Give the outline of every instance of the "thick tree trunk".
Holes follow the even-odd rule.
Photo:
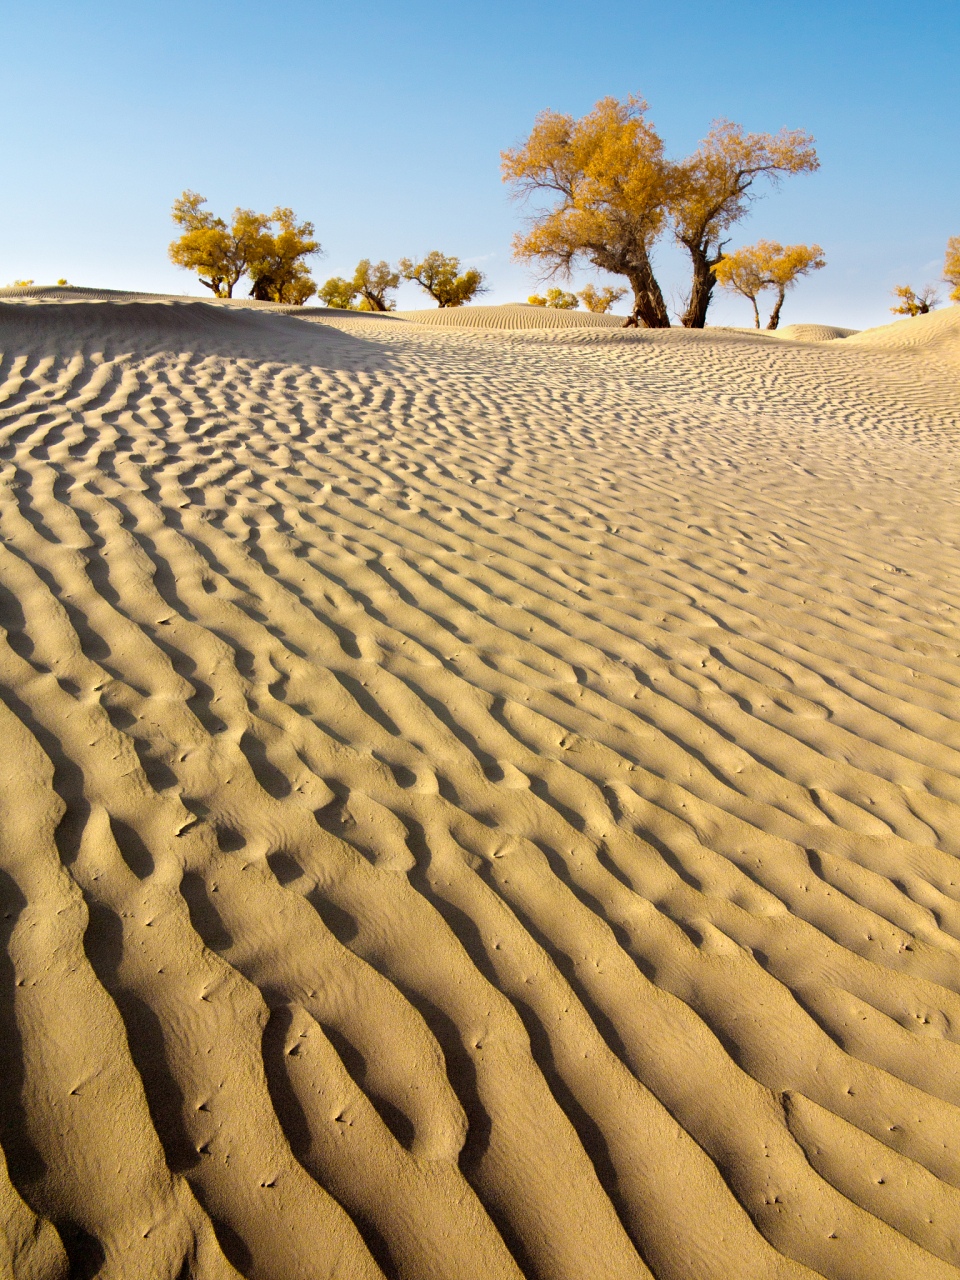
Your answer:
[[[671,327],[669,317],[663,296],[649,261],[629,273],[628,277],[634,293],[634,308],[623,327],[667,328]]]
[[[779,289],[779,293],[777,301],[771,313],[767,326],[767,330],[776,330],[778,326],[781,309],[785,299],[785,288],[781,286]]]
[[[684,242],[691,256],[693,267],[691,290],[687,306],[681,318],[684,327],[701,329],[705,327],[706,316],[716,282],[712,267],[719,262],[722,255],[718,252],[712,259],[706,246]]]

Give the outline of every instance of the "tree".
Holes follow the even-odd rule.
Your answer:
[[[606,287],[599,291],[590,283],[578,295],[583,302],[588,311],[598,314],[605,314],[626,294],[627,290],[622,288]]]
[[[256,299],[291,305],[301,305],[316,292],[316,286],[303,259],[322,252],[319,242],[314,239],[315,231],[313,223],[308,221],[298,223],[292,209],[276,207],[267,223],[277,227],[276,234],[264,233],[258,240],[256,250],[248,262],[247,271],[253,281],[250,296]]]
[[[577,309],[579,305],[579,300],[576,294],[566,292],[559,288],[550,288],[544,298],[539,295],[532,295],[528,298],[528,302],[533,305],[563,310]]]
[[[460,275],[460,258],[453,256],[448,257],[437,251],[432,251],[418,263],[406,258],[400,259],[399,268],[404,279],[416,282],[437,302],[440,308],[457,307],[463,305],[476,295],[486,291],[481,272],[472,268]]]
[[[634,293],[634,307],[627,324],[656,328],[669,327],[669,316],[650,261],[651,248],[663,229],[674,190],[674,170],[664,159],[662,141],[646,118],[647,103],[632,94],[623,103],[610,96],[597,103],[591,112],[579,120],[548,110],[540,113],[528,138],[518,147],[501,152],[503,181],[513,184],[514,197],[524,201],[547,192],[553,199],[552,207],[531,216],[529,230],[514,237],[514,257],[521,261],[539,261],[549,276],[569,278],[572,267],[581,259],[601,270],[626,277]]]
[[[775,185],[784,174],[814,171],[819,165],[811,136],[801,131],[748,135],[740,125],[718,120],[693,156],[676,164],[665,159],[661,140],[647,119],[644,99],[631,95],[623,102],[606,97],[580,120],[548,110],[538,116],[532,133],[520,147],[502,152],[502,176],[521,200],[547,193],[554,199],[552,207],[531,217],[529,231],[514,238],[514,252],[519,261],[540,260],[549,276],[559,272],[567,278],[574,263],[581,258],[602,270],[626,277],[634,291],[634,308],[627,324],[669,328],[669,316],[650,262],[651,250],[670,219],[678,242],[689,251],[693,267],[692,282],[681,320],[686,327],[703,327],[715,281],[712,269],[722,256],[724,231],[744,217],[757,194],[753,185],[763,176]]]
[[[760,329],[760,319],[756,299],[759,293],[766,288],[776,288],[778,296],[767,324],[768,331],[777,329],[786,292],[803,276],[826,265],[822,247],[801,245],[782,246],[778,242],[763,240],[754,245],[745,247],[732,254],[724,255],[711,268],[719,284],[750,299],[753,305],[756,327]]]
[[[741,125],[718,119],[694,155],[680,165],[675,199],[671,211],[676,239],[689,253],[693,269],[691,288],[681,320],[684,327],[703,328],[714,285],[718,278],[714,270],[723,258],[723,233],[746,216],[751,204],[759,195],[752,189],[759,178],[765,178],[776,187],[784,174],[812,172],[820,168],[812,137],[804,131],[781,130],[777,135],[745,133]]]
[[[960,302],[960,236],[950,238],[947,243],[943,273],[943,279],[953,287],[949,295],[949,299],[954,302]]]
[[[400,272],[394,269],[384,260],[372,266],[369,259],[363,259],[357,266],[352,284],[355,294],[361,295],[363,299],[361,309],[382,312],[394,310],[396,305],[395,301],[386,299],[387,293],[396,289],[400,282]]]
[[[763,289],[770,287],[771,283],[761,268],[758,246],[749,246],[730,254],[724,255],[710,267],[718,283],[724,288],[736,292],[749,299],[753,306],[756,328],[760,329],[760,318],[757,302],[757,297]]]
[[[246,209],[235,208],[233,222],[229,227],[225,221],[201,207],[206,204],[205,198],[187,189],[174,204],[172,214],[175,223],[183,229],[183,234],[169,246],[169,255],[172,262],[185,269],[197,272],[201,283],[218,297],[230,298],[234,287],[263,250],[262,242],[271,218]]]
[[[899,301],[899,305],[889,309],[895,315],[915,316],[929,313],[940,301],[935,285],[927,284],[917,293],[908,285],[897,286],[891,291],[891,295]]]
[[[354,310],[353,304],[358,292],[353,281],[348,281],[341,277],[332,277],[318,290],[319,298],[325,306],[333,308]]]

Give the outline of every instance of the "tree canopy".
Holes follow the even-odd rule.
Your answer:
[[[235,208],[231,225],[204,207],[207,199],[188,189],[174,203],[172,214],[175,223],[183,229],[181,236],[169,245],[169,258],[178,266],[197,273],[201,283],[218,297],[229,298],[240,279],[247,274],[252,281],[251,296],[264,300],[301,304],[316,291],[303,259],[321,251],[311,222],[298,223],[292,209],[276,207],[271,215],[257,213],[249,209]]]
[[[549,110],[539,113],[530,136],[521,146],[501,152],[503,181],[513,184],[515,196],[525,201],[544,192],[553,197],[552,207],[529,218],[529,230],[514,237],[514,255],[519,261],[540,261],[548,276],[559,273],[567,278],[576,262],[583,258],[596,268],[627,278],[634,292],[633,321],[652,328],[669,327],[669,316],[650,261],[651,249],[664,228],[675,175],[663,155],[663,143],[646,119],[647,103],[632,95],[624,103],[608,96],[580,120]]]
[[[926,284],[919,292],[915,292],[911,286],[907,285],[896,286],[890,293],[899,304],[889,309],[895,315],[915,316],[928,313],[938,305],[940,301],[935,284]]]
[[[316,292],[316,286],[303,259],[321,252],[320,243],[314,239],[315,227],[310,221],[298,223],[292,209],[276,207],[269,220],[268,226],[277,226],[276,234],[265,232],[260,238],[255,252],[247,266],[247,271],[252,281],[250,296],[256,299],[297,305],[301,305]]]
[[[627,290],[623,288],[605,287],[599,291],[591,283],[577,294],[588,311],[598,314],[606,314],[612,306],[625,296]]]
[[[814,171],[819,165],[811,136],[803,131],[751,135],[730,121],[718,120],[693,156],[675,163],[665,158],[663,142],[647,118],[647,103],[632,94],[624,102],[608,96],[580,119],[550,111],[541,112],[529,137],[518,147],[501,152],[502,174],[520,200],[547,195],[554,203],[529,219],[528,229],[514,238],[514,255],[520,261],[539,261],[547,275],[568,275],[578,260],[627,279],[634,293],[633,312],[627,323],[669,328],[669,315],[651,263],[652,247],[669,226],[691,257],[693,276],[681,319],[686,327],[703,327],[715,280],[713,269],[722,256],[724,232],[744,217],[758,193],[752,189],[760,177],[776,183],[784,174]]]
[[[460,274],[460,259],[455,256],[446,256],[438,251],[432,251],[418,262],[403,257],[398,264],[402,278],[415,282],[437,302],[440,308],[459,307],[486,290],[483,274],[472,268]]]
[[[357,294],[353,281],[348,281],[342,277],[337,276],[328,279],[318,291],[319,300],[327,307],[349,310],[354,309],[353,304]]]
[[[372,266],[370,259],[362,259],[358,265],[352,282],[355,293],[362,297],[361,309],[383,312],[395,309],[395,301],[387,298],[387,294],[395,290],[400,284],[400,272],[383,260]]]
[[[563,310],[578,309],[579,301],[577,294],[566,292],[559,288],[550,288],[544,296],[538,295],[531,295],[527,301],[532,305]]]
[[[960,235],[949,239],[947,243],[943,273],[943,279],[953,287],[949,295],[951,301],[960,302]]]
[[[761,328],[757,297],[765,288],[777,289],[777,298],[767,325],[768,331],[777,329],[786,293],[801,277],[826,265],[820,245],[796,245],[784,246],[774,241],[762,240],[755,244],[722,256],[711,268],[717,281],[721,286],[741,294],[752,302],[756,328]]]

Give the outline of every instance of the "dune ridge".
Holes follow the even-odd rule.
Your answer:
[[[863,337],[792,344],[728,333],[608,335],[590,330],[499,331],[162,301],[6,299],[0,305],[0,1171],[0,1248],[13,1278],[128,1277],[619,1280],[891,1280],[960,1277],[960,775],[957,470],[960,391],[941,355],[953,339],[923,325],[916,346]]]

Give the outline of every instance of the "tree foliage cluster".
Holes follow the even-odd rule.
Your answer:
[[[941,301],[936,284],[928,283],[917,292],[909,285],[896,286],[891,292],[898,305],[890,308],[891,312],[896,315],[915,316],[928,313],[938,305]],[[951,302],[960,302],[960,237],[949,237],[946,247],[942,279],[953,288],[948,296]]]
[[[578,293],[567,292],[558,287],[548,289],[544,295],[531,295],[527,301],[532,305],[564,310],[578,309],[581,300],[588,311],[599,314],[603,314],[609,311],[611,307],[625,295],[627,291],[621,288],[606,287],[599,290],[589,283],[585,288]]]
[[[769,331],[777,328],[786,293],[801,277],[811,271],[823,268],[826,264],[821,247],[801,245],[784,246],[775,241],[761,240],[755,245],[744,247],[731,254],[725,254],[711,268],[720,285],[749,299],[753,306],[756,329],[761,328],[757,299],[762,290],[773,288],[777,290],[777,297],[766,327]]]
[[[169,258],[177,265],[197,273],[201,283],[219,298],[229,298],[244,275],[251,281],[249,296],[264,301],[301,305],[316,292],[316,287],[304,260],[321,252],[313,224],[308,221],[298,222],[292,208],[277,207],[268,215],[236,207],[231,224],[205,208],[205,197],[188,190],[174,203],[172,215],[183,234],[169,246]]]
[[[483,273],[473,268],[461,272],[460,258],[432,251],[420,259],[401,258],[396,268],[382,260],[373,267],[367,258],[360,262],[351,281],[334,276],[319,289],[319,296],[326,306],[353,310],[386,311],[395,309],[395,301],[386,296],[398,288],[401,280],[414,281],[442,308],[461,306],[486,290]]]
[[[528,228],[514,237],[514,258],[539,264],[545,275],[567,276],[581,262],[626,279],[633,293],[633,310],[627,323],[655,328],[670,327],[669,313],[650,258],[655,244],[668,230],[690,256],[692,274],[680,321],[687,327],[703,327],[730,229],[745,217],[762,181],[776,186],[784,175],[814,172],[819,166],[812,136],[801,130],[756,135],[727,120],[717,121],[693,155],[678,161],[669,159],[642,98],[631,95],[624,102],[608,96],[580,119],[548,110],[540,113],[527,140],[502,154],[502,176],[520,200],[548,198],[553,203],[530,216]]]

